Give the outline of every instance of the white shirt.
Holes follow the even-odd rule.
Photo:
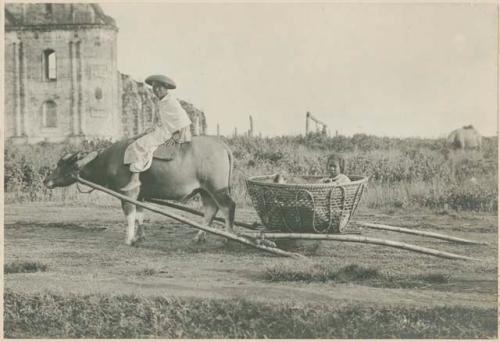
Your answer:
[[[170,92],[159,101],[159,115],[158,126],[166,128],[171,134],[191,124],[191,120],[186,112],[182,107],[179,101],[173,97],[173,96]]]

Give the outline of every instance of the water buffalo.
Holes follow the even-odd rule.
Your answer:
[[[56,169],[49,174],[44,181],[46,187],[51,188],[68,186],[76,182],[73,175],[76,169],[82,178],[106,187],[140,201],[144,201],[151,198],[184,201],[199,193],[202,200],[204,216],[203,223],[207,225],[211,224],[219,209],[224,216],[227,230],[233,232],[235,204],[230,195],[230,185],[233,159],[230,149],[216,137],[204,136],[195,136],[190,143],[181,145],[177,157],[169,161],[154,159],[150,168],[140,175],[141,187],[128,191],[119,190],[129,181],[131,174],[129,166],[123,164],[124,152],[131,140],[126,140],[115,143],[100,153],[94,152],[87,154],[81,152],[67,155],[59,160]],[[130,246],[144,238],[143,221],[143,209],[122,200],[122,208],[127,219],[127,230],[126,243]],[[200,230],[195,238],[196,242],[204,240],[206,234]]]
[[[450,133],[447,139],[447,142],[450,147],[457,149],[481,149],[482,138],[478,131],[471,125],[469,125],[455,130]]]

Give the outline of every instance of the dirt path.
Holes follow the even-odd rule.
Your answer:
[[[242,298],[259,301],[284,301],[322,304],[326,302],[367,305],[414,305],[431,306],[443,304],[488,307],[496,306],[496,217],[470,214],[457,216],[438,216],[428,212],[413,213],[405,212],[386,214],[367,211],[358,213],[358,219],[411,226],[472,239],[494,242],[488,246],[464,246],[412,236],[390,233],[366,231],[367,235],[403,241],[481,258],[481,262],[453,261],[415,254],[394,249],[345,243],[323,242],[313,254],[310,244],[302,247],[304,253],[312,254],[309,261],[297,261],[271,256],[239,245],[225,244],[220,238],[210,237],[205,245],[192,243],[196,230],[157,215],[152,215],[147,229],[147,240],[137,248],[124,245],[125,224],[119,207],[62,207],[55,204],[5,205],[5,263],[35,261],[49,266],[47,272],[5,274],[5,287],[24,292],[50,291],[64,293],[136,294],[185,297]],[[277,267],[307,267],[306,263],[335,263],[339,265],[355,264],[374,267],[381,271],[404,275],[438,273],[450,278],[447,284],[432,284],[425,288],[411,289],[371,287],[364,284],[338,283],[269,282],[264,279],[266,269]],[[238,210],[238,220],[253,222],[256,218],[251,210]]]

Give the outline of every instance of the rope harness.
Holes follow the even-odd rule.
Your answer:
[[[80,193],[88,194],[94,191],[95,189],[96,188],[92,188],[88,191],[84,191],[80,188],[80,184],[81,184],[78,180],[79,175],[77,174],[75,178],[77,179],[77,188]]]

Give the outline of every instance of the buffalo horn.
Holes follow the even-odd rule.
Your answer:
[[[64,161],[65,161],[71,158],[71,157],[76,155],[78,153],[68,153],[62,157],[61,160]]]
[[[81,168],[93,160],[97,157],[98,153],[97,151],[92,151],[83,158],[77,161],[76,164],[77,168]]]

